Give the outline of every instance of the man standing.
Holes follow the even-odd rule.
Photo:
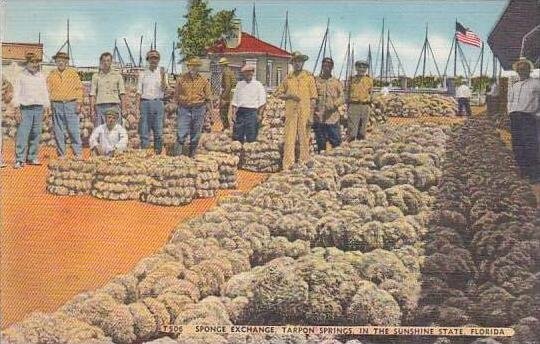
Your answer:
[[[139,133],[141,140],[141,149],[147,149],[149,145],[149,138],[150,130],[152,130],[154,138],[154,152],[159,155],[162,151],[163,141],[164,107],[163,99],[167,86],[166,75],[163,67],[158,69],[160,58],[159,52],[155,50],[150,50],[145,57],[149,64],[148,69],[140,73],[138,80],[137,93],[139,97],[140,120],[139,123]]]
[[[458,102],[458,114],[462,116],[464,116],[463,115],[464,110],[467,116],[471,116],[472,115],[471,108],[470,104],[471,92],[470,88],[467,86],[465,81],[461,81],[461,82],[460,86],[456,89],[456,96],[455,96]]]
[[[69,59],[68,53],[63,52],[59,52],[53,57],[57,66],[56,70],[51,71],[47,79],[53,114],[53,129],[55,137],[57,152],[60,159],[64,159],[66,154],[66,143],[65,141],[66,131],[70,138],[74,154],[76,159],[82,159],[82,142],[80,134],[80,129],[79,112],[80,114],[83,98],[83,86],[79,76],[75,69],[67,67]]]
[[[190,59],[186,64],[189,71],[178,77],[175,90],[175,98],[179,106],[177,114],[177,135],[176,154],[186,155],[192,157],[195,155],[200,138],[206,111],[212,112],[211,99],[212,95],[209,81],[199,73],[199,69],[202,64],[199,58],[195,58]],[[189,147],[184,146],[189,136]]]
[[[304,63],[309,57],[298,52],[292,53],[292,60],[293,70],[278,88],[276,91],[276,96],[285,101],[285,121],[283,170],[289,170],[295,161],[295,146],[298,139],[299,145],[299,153],[298,162],[305,163],[309,158],[309,128],[313,118],[313,114],[317,97],[317,91],[314,76],[307,71],[303,70]]]
[[[125,91],[124,81],[122,75],[118,72],[111,69],[112,61],[112,56],[108,51],[100,55],[100,69],[98,73],[93,74],[92,78],[90,96],[90,108],[95,122],[93,126],[97,127],[105,122],[104,112],[108,109],[112,108],[116,108],[120,114],[123,112],[124,97]],[[121,114],[118,118],[119,123],[122,123]]]
[[[515,82],[508,90],[508,111],[510,118],[510,123],[512,139],[512,147],[516,162],[520,169],[523,176],[526,176],[536,181],[540,180],[540,161],[539,156],[540,146],[538,134],[538,120],[537,118],[540,114],[540,80],[536,79],[530,78],[530,73],[533,66],[529,60],[525,59],[521,59],[514,63],[513,67],[519,76],[519,81]]]
[[[105,110],[104,113],[106,119],[106,123],[99,126],[94,129],[89,139],[89,144],[92,154],[98,155],[113,156],[124,151],[127,147],[128,141],[128,137],[126,129],[122,125],[118,124],[118,118],[119,114],[116,108],[110,108],[112,109]]]
[[[236,86],[236,78],[233,71],[229,66],[229,61],[225,58],[221,58],[219,61],[219,65],[221,66],[222,76],[221,88],[220,107],[220,115],[223,127],[223,130],[230,128],[229,118],[229,109],[231,101],[233,88]]]
[[[315,134],[317,144],[318,152],[324,151],[328,141],[335,148],[341,144],[341,134],[339,125],[340,115],[338,110],[344,103],[344,95],[342,83],[331,75],[334,65],[334,61],[327,57],[322,60],[322,71],[320,76],[316,78],[316,83],[318,96],[314,119],[313,127]]]
[[[250,65],[245,65],[242,69],[243,80],[238,83],[231,102],[232,106],[233,139],[242,142],[253,142],[257,139],[258,128],[262,118],[266,102],[266,92],[264,87],[258,80],[253,80],[254,70],[254,66]]]
[[[373,88],[373,79],[367,74],[369,63],[365,61],[356,61],[355,66],[357,74],[351,78],[348,95],[348,114],[347,131],[348,141],[351,141],[359,139],[365,139],[367,131],[367,127],[369,122],[369,116],[371,108],[371,95]]]
[[[43,113],[48,110],[50,104],[46,81],[45,77],[39,70],[41,59],[34,53],[28,53],[26,56],[26,67],[21,73],[15,82],[13,98],[13,104],[20,107],[21,115],[21,122],[17,130],[16,141],[16,160],[14,168],[22,168],[27,160],[30,165],[40,165],[37,155],[38,155],[41,136]],[[27,159],[24,158],[27,153]]]

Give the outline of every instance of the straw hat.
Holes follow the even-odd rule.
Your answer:
[[[360,67],[369,67],[369,63],[367,61],[363,60],[359,60],[355,62],[355,66]]]
[[[305,55],[298,51],[296,51],[292,53],[292,55],[291,60],[294,61],[296,60],[307,61],[309,57],[306,55]]]
[[[527,67],[531,70],[534,69],[534,66],[532,62],[526,58],[524,57],[523,57],[518,60],[512,65],[513,70],[516,71],[524,66],[529,66]]]
[[[219,60],[218,64],[223,65],[227,65],[229,64],[229,60],[227,58],[223,57]]]
[[[118,116],[118,110],[114,108],[110,108],[106,110],[104,114],[106,116],[112,115],[113,116]]]
[[[149,51],[148,51],[146,55],[146,60],[148,60],[152,57],[155,57],[160,58],[160,55],[158,51],[153,49]]]
[[[202,65],[202,61],[197,57],[194,57],[190,59],[186,62],[187,67],[188,66],[200,66]]]
[[[254,69],[256,68],[252,65],[245,65],[241,68],[241,72],[252,71],[256,70]]]
[[[27,63],[30,62],[41,62],[41,58],[39,58],[36,54],[32,52],[28,52],[27,54],[26,52],[25,58]]]
[[[54,60],[59,59],[64,59],[69,60],[69,55],[65,52],[57,52],[53,57]]]

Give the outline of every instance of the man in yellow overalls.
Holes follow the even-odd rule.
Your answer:
[[[224,130],[230,128],[230,124],[228,119],[230,103],[232,98],[232,91],[236,84],[236,79],[235,75],[233,71],[229,66],[229,61],[224,57],[219,60],[219,65],[221,66],[222,74],[221,90],[220,103],[220,115],[223,127]]]
[[[303,70],[304,63],[309,57],[298,52],[294,52],[292,56],[292,61],[293,70],[278,88],[275,93],[277,97],[285,101],[285,120],[283,170],[289,170],[295,161],[295,147],[297,139],[299,143],[299,154],[298,161],[302,163],[306,162],[309,158],[310,125],[312,121],[314,111],[317,97],[317,90],[314,76],[307,71]]]
[[[348,100],[348,116],[347,131],[348,141],[365,139],[367,131],[367,127],[369,122],[369,116],[371,109],[371,95],[373,88],[373,80],[367,73],[369,64],[365,61],[356,61],[355,66],[357,74],[351,78],[349,85]]]

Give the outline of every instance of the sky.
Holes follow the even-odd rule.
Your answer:
[[[259,38],[279,46],[285,19],[285,11],[289,11],[289,23],[293,50],[298,50],[310,56],[305,66],[311,70],[315,61],[326,27],[327,19],[330,19],[330,46],[336,65],[335,73],[339,74],[344,60],[349,32],[355,48],[355,58],[366,58],[369,44],[373,51],[373,60],[377,57],[376,48],[380,39],[383,18],[407,75],[413,76],[425,37],[426,25],[429,31],[429,38],[439,68],[442,74],[448,56],[456,19],[485,40],[506,6],[506,0],[401,0],[351,0],[325,1],[291,0],[255,0]],[[70,18],[70,27],[73,57],[77,66],[96,65],[100,52],[112,50],[116,38],[123,59],[129,62],[129,55],[123,41],[126,37],[136,61],[138,61],[140,36],[143,35],[143,55],[149,49],[153,34],[153,23],[157,21],[157,48],[162,53],[162,65],[169,63],[173,42],[177,41],[177,28],[183,24],[187,9],[186,0],[112,0],[108,1],[74,0],[7,0],[5,42],[37,42],[40,31],[46,57],[53,56],[66,39],[66,20]],[[209,0],[209,5],[216,10],[236,8],[236,13],[242,21],[243,30],[250,33],[253,1]],[[478,59],[480,48],[464,47],[463,49],[473,68]],[[427,73],[437,73],[432,60],[428,58]],[[491,54],[486,47],[485,65],[491,69]],[[421,65],[417,74],[421,74]]]

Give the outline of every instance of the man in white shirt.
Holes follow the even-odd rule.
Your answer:
[[[154,139],[154,152],[159,155],[162,151],[163,141],[164,105],[163,98],[167,87],[166,74],[163,67],[159,68],[160,54],[155,50],[151,50],[145,55],[150,67],[139,74],[137,92],[140,99],[139,107],[140,109],[139,134],[141,139],[141,148],[146,150],[149,146],[149,139],[150,129],[153,133]]]
[[[101,125],[94,129],[89,139],[89,144],[92,154],[99,155],[113,156],[124,151],[127,147],[128,141],[128,137],[126,129],[121,125],[116,122],[119,115],[117,108],[112,108],[105,111],[106,123]]]
[[[513,67],[519,76],[519,81],[515,82],[508,90],[508,111],[510,119],[510,126],[512,137],[512,146],[516,162],[523,176],[529,177],[534,180],[540,180],[540,159],[539,155],[540,147],[538,130],[540,111],[540,80],[531,78],[530,74],[533,67],[532,63],[528,60],[523,58],[514,63]]]
[[[231,102],[232,108],[233,136],[234,140],[242,142],[254,142],[257,137],[259,123],[261,122],[266,102],[266,92],[263,85],[258,81],[253,79],[254,71],[254,66],[250,65],[245,65],[241,70],[244,79],[238,82]]]
[[[41,59],[34,53],[28,53],[26,56],[26,67],[15,81],[13,97],[13,104],[20,107],[21,115],[21,122],[17,130],[16,141],[16,160],[14,168],[19,168],[23,167],[26,161],[31,165],[39,165],[38,155],[42,128],[43,113],[50,107],[50,101],[45,77],[39,70]]]
[[[467,116],[471,116],[472,114],[471,108],[470,104],[471,92],[470,88],[467,86],[465,81],[462,81],[460,85],[456,90],[456,96],[455,96],[458,102],[458,114],[462,116],[463,116],[463,112],[465,111]]]

